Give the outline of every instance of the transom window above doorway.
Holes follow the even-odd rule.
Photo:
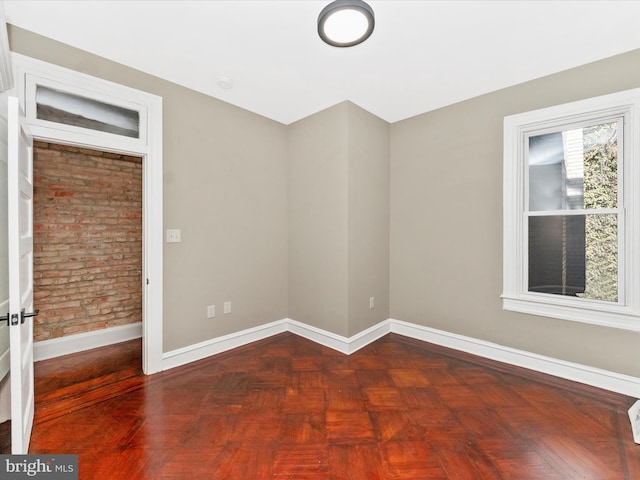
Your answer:
[[[134,152],[146,150],[148,146],[149,113],[148,106],[135,91],[102,79],[35,61],[13,53],[16,64],[16,85],[26,118],[33,136],[44,140],[53,139],[57,142],[72,144],[88,144],[95,148],[126,152]]]
[[[40,85],[36,85],[35,103],[36,107],[36,118],[42,120],[120,135],[133,138],[139,138],[140,132],[140,112],[109,104],[92,99]]]

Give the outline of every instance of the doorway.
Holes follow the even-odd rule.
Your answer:
[[[81,150],[92,149],[142,158],[142,245],[143,257],[141,281],[142,289],[142,368],[145,374],[152,374],[163,370],[162,338],[163,312],[163,232],[162,228],[163,204],[162,99],[156,95],[111,82],[21,55],[12,53],[11,57],[15,67],[17,92],[24,110],[27,123],[35,140],[73,146]],[[117,131],[113,133],[100,117],[87,124],[84,114],[63,110],[72,115],[57,120],[50,117],[50,110],[43,108],[46,98],[38,98],[38,91],[46,92],[53,89],[64,97],[80,98],[99,109],[90,108],[93,113],[100,110],[133,112],[138,122],[136,133]]]
[[[162,214],[163,210],[162,187],[163,162],[162,157],[162,98],[155,95],[13,53],[11,57],[15,68],[15,83],[19,101],[25,116],[18,129],[19,133],[28,127],[32,134],[25,133],[26,137],[73,146],[139,156],[143,166],[143,183],[142,244],[143,258],[141,279],[142,301],[142,370],[146,375],[162,371],[162,285]],[[102,120],[63,108],[64,121],[50,118],[44,97],[38,100],[38,92],[48,89],[72,98],[88,100],[88,104],[104,106],[110,112],[123,110],[127,113],[133,112],[138,124],[134,134],[102,128],[104,124]],[[29,341],[27,355],[20,355],[21,349],[11,348],[11,366],[20,364],[20,368],[33,371],[33,343]],[[11,413],[12,418],[23,418],[30,424],[33,420],[33,375],[21,384],[31,392],[31,408],[22,415]],[[25,286],[32,290],[32,253],[29,249],[29,259],[23,263],[29,273]],[[11,386],[11,404],[19,404],[20,390]],[[26,440],[21,448],[11,450],[27,452],[28,438],[23,431],[22,440]],[[32,222],[30,217],[24,224],[30,239]],[[30,331],[26,338],[32,339],[32,321],[26,322]],[[31,211],[31,195],[25,205]],[[92,118],[89,126],[82,118]],[[11,228],[15,232],[22,232],[21,228]],[[11,285],[24,285],[16,280]],[[30,161],[25,171],[31,171]],[[73,123],[80,118],[80,123]]]
[[[34,306],[41,312],[34,324],[34,341],[60,339],[73,335],[95,333],[114,327],[139,324],[142,320],[142,196],[143,161],[141,157],[39,141],[34,143],[33,169],[34,173]]]

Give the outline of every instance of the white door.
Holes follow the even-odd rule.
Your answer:
[[[34,415],[33,328],[33,241],[32,223],[33,215],[32,141],[17,98],[9,96],[8,101],[8,234],[9,300],[10,324],[10,349],[12,454],[27,454]]]

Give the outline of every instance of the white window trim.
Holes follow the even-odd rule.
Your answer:
[[[503,309],[524,313],[611,327],[640,332],[640,131],[640,88],[617,93],[505,117],[504,125],[503,204]],[[624,117],[622,169],[623,174],[622,185],[618,186],[623,196],[623,228],[620,232],[623,248],[619,253],[623,294],[619,303],[597,301],[530,292],[526,291],[526,251],[524,215],[526,186],[525,145],[524,140],[526,133],[560,125],[610,117]]]
[[[34,139],[139,156],[143,158],[143,313],[143,372],[149,374],[162,371],[163,335],[163,200],[162,98],[158,96],[18,54],[12,53],[16,89]],[[35,83],[61,89],[70,93],[140,111],[140,138],[133,138],[35,119]]]

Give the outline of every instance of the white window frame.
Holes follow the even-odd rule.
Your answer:
[[[17,93],[34,139],[137,156],[143,158],[143,286],[142,322],[143,338],[143,370],[146,375],[163,371],[163,179],[163,162],[162,97],[121,85],[12,52],[12,60]],[[42,85],[80,96],[138,111],[140,115],[140,134],[138,139],[90,129],[37,119],[35,100],[36,85]]]
[[[607,95],[509,116],[504,118],[503,211],[503,309],[512,311],[617,328],[640,332],[640,131],[640,88]],[[527,176],[527,140],[530,135],[591,122],[606,121],[618,118],[623,118],[622,139],[619,160],[619,212],[618,237],[619,302],[609,302],[527,291],[528,277],[528,267]]]

